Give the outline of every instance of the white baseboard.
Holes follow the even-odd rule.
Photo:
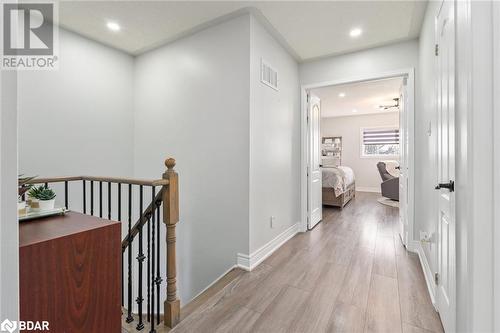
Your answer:
[[[431,301],[435,309],[437,310],[436,297],[436,290],[434,280],[434,275],[430,268],[430,266],[424,252],[421,242],[417,241],[413,241],[411,245],[412,249],[411,250],[417,253],[419,257],[422,269],[423,270],[427,286]]]
[[[247,271],[251,271],[280,247],[299,232],[299,223],[296,223],[288,228],[269,242],[254,252],[249,255],[240,253],[237,254],[237,266]]]
[[[356,191],[361,192],[366,192],[381,193],[381,191],[380,187],[364,187],[356,186]]]

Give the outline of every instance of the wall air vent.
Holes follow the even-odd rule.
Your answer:
[[[261,60],[261,82],[270,87],[276,90],[278,90],[278,72],[270,65],[262,59]]]

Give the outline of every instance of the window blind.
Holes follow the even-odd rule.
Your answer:
[[[399,144],[399,129],[384,129],[376,128],[378,129],[372,128],[373,129],[366,128],[368,129],[363,129],[363,145],[374,145],[395,144]]]

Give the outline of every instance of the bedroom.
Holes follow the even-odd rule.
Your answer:
[[[324,218],[337,210],[342,210],[349,205],[352,200],[356,200],[356,193],[362,193],[363,199],[398,209],[400,197],[399,179],[400,175],[400,132],[400,113],[406,80],[402,77],[387,78],[321,87],[310,90],[310,102],[317,105],[320,111],[319,126],[319,143],[312,145],[319,148],[321,176],[321,198]]]

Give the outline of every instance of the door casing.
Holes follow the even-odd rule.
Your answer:
[[[299,231],[303,232],[307,232],[308,200],[308,177],[307,173],[309,148],[307,116],[308,111],[307,92],[312,89],[336,85],[354,83],[373,80],[401,77],[407,77],[407,91],[408,95],[407,116],[409,120],[407,124],[408,142],[408,207],[406,212],[408,223],[408,239],[412,240],[414,232],[414,117],[415,91],[414,68],[405,68],[403,69],[371,74],[364,76],[347,78],[338,80],[314,83],[301,86],[301,186],[301,220],[299,224]],[[407,249],[413,252],[418,252],[412,242],[408,242]]]

